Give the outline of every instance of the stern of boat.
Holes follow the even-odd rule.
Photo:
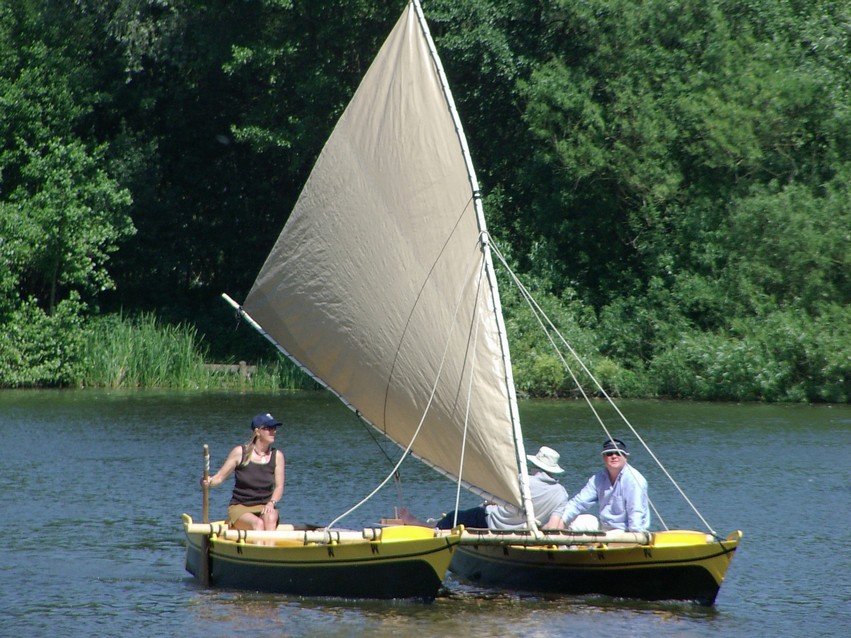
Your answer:
[[[686,530],[673,530],[648,534],[646,542],[613,542],[605,537],[573,544],[566,539],[543,545],[477,542],[475,536],[461,543],[449,568],[461,578],[477,584],[502,588],[575,595],[594,594],[649,600],[692,600],[704,605],[713,605],[742,535],[741,530],[730,534],[726,540],[701,532]]]

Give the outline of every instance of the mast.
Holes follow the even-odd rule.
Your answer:
[[[481,198],[480,190],[465,135],[443,67],[432,38],[419,0],[411,0],[420,26],[440,81],[441,88],[455,127],[468,175],[478,225],[480,233],[481,248],[485,262],[485,270],[497,324],[501,351],[505,372],[505,382],[509,400],[510,419],[512,424],[512,432],[520,475],[520,491],[529,530],[538,531],[529,486],[525,448],[520,421],[509,348],[500,299],[489,243],[489,238]]]

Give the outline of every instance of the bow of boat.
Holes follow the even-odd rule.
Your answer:
[[[626,533],[572,533],[548,534],[539,539],[518,537],[514,538],[484,533],[463,535],[461,544],[449,568],[459,577],[478,584],[531,591],[579,595],[594,594],[649,600],[692,600],[705,605],[713,604],[742,536],[739,530],[724,539],[700,532],[687,530],[672,530],[638,535]]]

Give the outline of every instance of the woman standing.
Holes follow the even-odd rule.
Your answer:
[[[282,424],[269,413],[255,415],[251,422],[252,438],[248,443],[234,447],[217,473],[206,480],[202,478],[201,483],[203,487],[214,487],[223,483],[231,473],[235,471],[235,482],[228,512],[228,525],[234,529],[253,530],[275,530],[278,523],[278,514],[276,506],[283,496],[285,476],[285,458],[283,452],[273,447],[277,430]]]

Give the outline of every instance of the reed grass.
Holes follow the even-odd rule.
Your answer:
[[[81,382],[86,386],[117,388],[171,387],[183,389],[193,386],[198,379],[198,369],[203,370],[204,354],[201,348],[194,328],[181,324],[174,326],[160,323],[153,314],[145,314],[132,319],[117,314],[95,318],[88,324],[86,349]]]
[[[78,384],[84,387],[125,388],[166,388],[183,390],[202,389],[236,389],[266,391],[284,389],[314,389],[318,386],[285,357],[279,356],[269,362],[258,362],[250,376],[246,377],[236,373],[214,371],[205,367],[208,351],[194,326],[183,324],[172,325],[161,322],[152,314],[144,314],[132,319],[119,314],[98,317],[91,320],[86,331],[86,350]]]

